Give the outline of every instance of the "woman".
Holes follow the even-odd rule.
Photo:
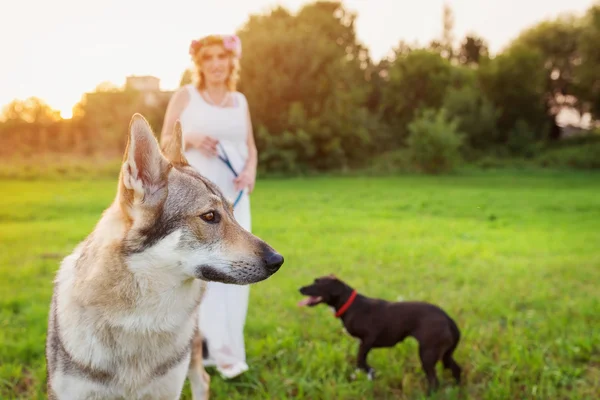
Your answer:
[[[191,43],[190,52],[195,68],[195,83],[186,85],[175,92],[167,107],[160,141],[167,141],[178,118],[182,127],[184,152],[190,165],[221,188],[225,195],[235,201],[234,210],[235,219],[246,229],[251,231],[251,220],[249,195],[254,189],[257,163],[257,154],[247,102],[244,95],[236,91],[242,44],[236,36],[211,35]],[[209,359],[205,360],[205,366],[215,366],[224,378],[234,378],[247,370],[244,339],[244,328],[249,296],[249,287],[210,282],[200,308],[200,329],[207,343]],[[238,177],[219,156],[229,160]]]

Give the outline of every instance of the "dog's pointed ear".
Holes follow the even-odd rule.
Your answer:
[[[147,195],[155,193],[166,184],[169,167],[169,163],[162,154],[157,140],[150,126],[144,117],[140,113],[135,113],[130,122],[128,140],[123,161],[120,180],[124,190],[121,191],[121,195],[126,202],[133,204],[135,200],[144,201]]]
[[[171,138],[167,140],[163,147],[162,151],[165,156],[172,164],[180,166],[189,164],[183,153],[183,147],[182,128],[179,119],[175,122]]]

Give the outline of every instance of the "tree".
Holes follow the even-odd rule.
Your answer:
[[[94,91],[97,92],[118,92],[122,90],[118,87],[118,86],[113,83],[109,81],[104,81],[97,85]]]
[[[397,59],[405,56],[412,51],[412,47],[413,46],[402,40],[398,44],[389,51],[388,55],[382,58],[378,63],[371,66],[368,75],[368,80],[370,87],[370,94],[367,103],[368,110],[375,114],[380,118],[380,114],[382,109],[382,102],[383,92],[389,80],[389,76],[390,68]]]
[[[357,40],[354,28],[355,16],[345,10],[339,2],[319,2],[305,5],[295,16],[280,6],[265,15],[252,15],[238,33],[245,47],[253,49],[241,59],[240,90],[247,96],[257,135],[257,145],[261,159],[260,166],[270,170],[276,168],[301,170],[310,168],[323,169],[346,166],[367,158],[374,151],[381,129],[366,108],[371,89],[367,80],[372,68],[367,51]]]
[[[2,115],[2,119],[7,123],[14,123],[19,122],[32,123],[43,125],[61,120],[60,111],[52,109],[45,101],[37,97],[30,97],[24,100],[15,99],[4,107]]]
[[[192,70],[188,68],[182,74],[179,85],[181,87],[186,85],[192,83],[193,79],[192,78],[192,74],[193,74]]]
[[[0,139],[3,150],[12,153],[32,154],[59,149],[65,141],[63,140],[69,133],[68,128],[71,121],[62,119],[59,111],[53,109],[44,101],[37,97],[30,97],[24,100],[15,99],[3,108],[0,129]]]
[[[446,59],[451,60],[454,58],[454,38],[453,34],[454,24],[454,15],[452,10],[450,6],[445,2],[443,9],[443,29],[441,45],[442,45],[442,54]]]
[[[452,60],[455,58],[454,41],[454,36],[453,32],[454,26],[454,15],[450,6],[445,2],[443,6],[442,27],[442,33],[441,38],[432,40],[429,46],[429,49],[439,54],[447,60]]]
[[[487,44],[484,39],[479,37],[474,34],[470,34],[466,36],[461,44],[458,55],[458,60],[460,64],[465,65],[476,65],[480,63],[481,59],[489,56],[488,48]]]
[[[448,88],[452,86],[459,87],[472,78],[463,70],[453,66],[450,62],[436,53],[429,50],[420,49],[414,50],[395,60],[389,68],[389,75],[387,83],[383,90],[381,104],[384,118],[395,128],[400,136],[398,139],[405,135],[407,126],[414,116],[416,111],[421,108],[431,108],[436,109],[441,107]]]
[[[545,72],[544,92],[543,96],[546,110],[551,126],[550,138],[558,138],[560,132],[556,124],[556,117],[563,108],[578,108],[574,78],[574,72],[577,64],[580,60],[579,49],[578,45],[582,31],[577,18],[571,15],[565,15],[556,19],[544,21],[525,30],[512,42],[511,47],[527,48],[538,52],[542,59],[542,67]]]
[[[443,108],[447,111],[448,115],[456,119],[458,128],[465,136],[465,143],[471,148],[480,150],[489,148],[498,142],[498,131],[497,124],[500,113],[492,103],[482,92],[478,86],[474,85],[466,85],[460,88],[452,88],[448,90],[444,99]]]
[[[544,58],[540,51],[522,45],[512,47],[492,60],[482,63],[477,72],[484,95],[489,99],[500,112],[498,120],[499,138],[500,143],[506,143],[510,132],[515,128],[517,121],[521,120],[536,133],[536,139],[545,138],[548,132],[548,120],[545,107],[546,79],[544,68]]]
[[[581,58],[580,63],[575,67],[574,76],[576,89],[575,90],[581,103],[581,107],[583,111],[589,111],[594,119],[599,120],[600,116],[600,53],[599,49],[600,37],[600,2],[589,9],[583,19],[581,35],[579,37],[578,47]]]

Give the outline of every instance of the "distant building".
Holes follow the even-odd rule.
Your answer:
[[[166,99],[168,101],[173,93],[172,91],[162,91],[160,88],[160,79],[153,76],[128,76],[126,79],[125,90],[134,90],[142,92],[142,100],[145,105],[151,107],[156,106]]]
[[[156,77],[152,76],[127,76],[126,79],[125,89],[132,89],[140,91],[149,91],[160,92],[160,79]]]

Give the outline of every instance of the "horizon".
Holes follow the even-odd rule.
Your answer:
[[[130,0],[126,6],[116,0],[83,5],[73,0],[58,0],[53,3],[22,2],[11,5],[14,15],[0,24],[0,46],[13,62],[0,64],[0,106],[4,107],[13,100],[39,97],[65,118],[71,118],[72,109],[86,92],[92,92],[100,83],[109,82],[121,88],[128,76],[150,75],[159,78],[161,90],[172,90],[178,87],[182,72],[191,65],[187,50],[190,41],[206,34],[234,32],[245,24],[251,14],[262,14],[279,5],[294,13],[310,0],[246,0],[242,2],[231,0],[201,5],[183,0],[173,0],[168,8],[145,4],[138,0]],[[386,56],[401,40],[424,45],[441,34],[443,5],[449,3],[454,15],[454,37],[457,44],[469,32],[486,39],[491,54],[496,54],[523,30],[545,19],[554,18],[563,13],[582,13],[594,4],[595,0],[572,0],[566,4],[559,0],[501,1],[497,0],[475,3],[470,0],[425,0],[417,4],[403,5],[395,1],[342,0],[345,9],[356,13],[356,31],[358,40],[364,44],[375,62]],[[32,6],[37,9],[35,15],[30,12]],[[46,60],[39,69],[39,59]]]

